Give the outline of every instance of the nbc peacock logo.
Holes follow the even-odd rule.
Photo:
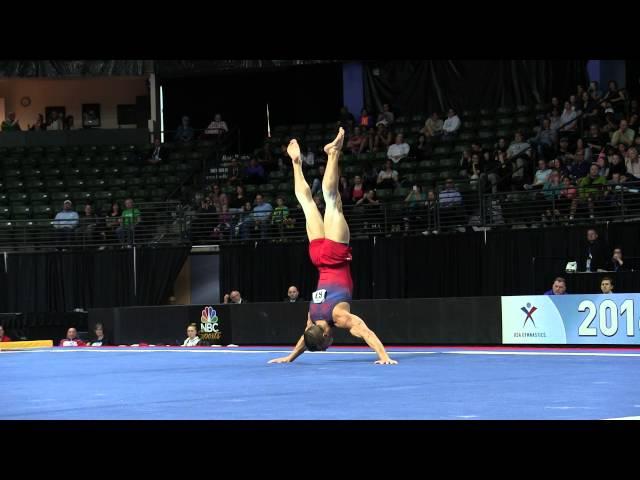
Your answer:
[[[210,306],[206,306],[202,311],[201,316],[201,338],[208,340],[219,340],[221,337],[221,333],[218,327],[219,319],[216,310]]]

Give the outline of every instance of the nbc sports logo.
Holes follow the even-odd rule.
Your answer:
[[[202,310],[201,319],[201,331],[208,333],[219,332],[218,327],[218,323],[219,319],[215,310],[211,306],[207,306]]]

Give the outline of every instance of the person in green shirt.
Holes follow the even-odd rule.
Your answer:
[[[134,207],[133,199],[129,198],[125,200],[125,208],[122,213],[121,218],[121,225],[116,230],[116,234],[121,242],[132,243],[135,228],[141,219],[141,214],[139,209],[135,208]]]
[[[579,193],[577,198],[573,199],[570,214],[570,220],[573,220],[577,208],[579,204],[587,203],[589,208],[590,218],[594,218],[593,204],[595,199],[600,195],[607,183],[606,178],[599,175],[599,166],[596,164],[592,164],[588,176],[581,178],[578,182],[578,187]]]
[[[293,224],[289,220],[289,209],[284,203],[284,199],[279,196],[276,200],[277,205],[272,214],[272,223],[278,230],[282,234],[284,228],[292,228]]]
[[[1,127],[1,131],[22,131],[18,121],[15,116],[15,112],[9,112],[6,119],[2,122]]]

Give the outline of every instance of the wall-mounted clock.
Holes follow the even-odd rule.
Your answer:
[[[31,100],[30,97],[26,96],[22,98],[20,102],[23,107],[27,107],[31,104]]]

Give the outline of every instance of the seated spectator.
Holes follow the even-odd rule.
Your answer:
[[[430,138],[442,135],[444,122],[439,118],[439,114],[437,112],[433,112],[431,116],[425,121],[425,125],[419,132]]]
[[[423,160],[429,158],[432,152],[431,144],[427,142],[425,134],[420,134],[417,143],[415,147],[415,154],[418,160]]]
[[[594,101],[590,96],[588,92],[585,91],[580,94],[580,109],[583,113],[583,117],[586,121],[590,121],[597,116],[598,108],[597,102]]]
[[[187,337],[181,346],[186,347],[194,347],[199,345],[201,341],[198,335],[197,326],[194,322],[188,326],[187,331]]]
[[[37,120],[36,120],[35,124],[28,127],[29,132],[30,131],[45,131],[46,129],[46,123],[42,114],[38,114]]]
[[[426,200],[426,195],[422,192],[422,188],[418,185],[414,184],[412,188],[404,200],[405,204],[407,204],[408,208],[413,209],[417,208],[418,206],[423,204]]]
[[[227,133],[229,130],[226,122],[222,120],[221,114],[215,114],[214,119],[207,127],[204,132],[205,137],[218,138]]]
[[[351,186],[346,176],[340,176],[339,180],[338,189],[341,200],[344,205],[347,205],[351,203]]]
[[[623,111],[626,98],[624,91],[618,88],[616,80],[610,80],[608,86],[608,90],[603,98],[606,99],[611,106],[615,113],[619,113]]]
[[[355,203],[359,200],[363,198],[365,193],[365,189],[362,181],[362,177],[357,174],[354,178],[354,184],[351,191],[350,199],[351,203]]]
[[[293,228],[293,225],[290,220],[289,215],[289,208],[285,204],[283,197],[278,196],[276,200],[276,207],[273,211],[272,215],[271,220],[272,225],[282,234],[285,227]]]
[[[601,293],[604,294],[612,294],[614,289],[614,283],[612,278],[607,276],[606,276],[601,279],[600,289],[601,287]]]
[[[544,293],[544,295],[566,295],[566,280],[561,277],[557,277],[552,284],[552,288]]]
[[[362,108],[361,113],[358,123],[358,125],[362,128],[367,130],[370,128],[374,126],[374,124],[372,116],[368,113],[367,109]]]
[[[78,227],[79,221],[79,215],[73,208],[71,200],[65,200],[63,203],[63,210],[57,213],[53,222],[53,226],[61,242],[66,243],[71,241],[74,230]]]
[[[377,188],[381,189],[386,188],[394,188],[397,186],[398,178],[398,172],[395,170],[393,170],[393,165],[390,159],[385,162],[385,167],[378,173],[377,182]]]
[[[570,177],[576,181],[587,176],[592,166],[590,163],[585,161],[582,155],[576,155],[572,157],[572,162],[568,168]],[[598,168],[598,177],[599,175],[599,166]]]
[[[602,96],[602,93],[599,88],[599,82],[594,80],[592,82],[591,80],[588,90],[588,92],[591,98],[596,102],[600,100]]]
[[[5,335],[4,327],[1,324],[0,326],[0,342],[10,342],[12,341],[11,338]]]
[[[615,248],[613,251],[613,255],[611,261],[611,266],[610,270],[615,272],[628,270],[627,269],[624,264],[623,256],[621,248]]]
[[[628,123],[628,129],[633,130],[634,134],[634,139],[636,138],[635,137],[638,133],[640,126],[638,113],[633,113],[635,114],[631,114]]]
[[[389,104],[385,103],[383,106],[383,111],[379,113],[377,120],[376,125],[383,124],[386,126],[389,126],[394,123],[395,119],[395,115],[390,109]]]
[[[243,210],[244,206],[247,201],[247,197],[246,197],[244,188],[241,184],[236,186],[236,191],[229,202],[229,210],[233,213],[239,213]]]
[[[322,190],[322,180],[324,176],[325,172],[325,166],[321,164],[318,168],[318,172],[317,176],[313,179],[311,188],[311,192],[312,196],[314,196],[319,192]]]
[[[103,325],[100,323],[96,323],[94,330],[94,334],[91,340],[87,342],[87,346],[98,347],[111,345],[110,340],[105,336]]]
[[[291,286],[288,288],[287,297],[284,301],[286,303],[300,303],[304,301],[304,300],[300,295],[298,288],[295,286]]]
[[[560,112],[560,108],[553,108],[549,116],[550,125],[550,129],[556,133],[561,130],[560,129],[562,122]]]
[[[362,130],[366,127],[361,127],[363,139],[361,151],[360,153],[376,151],[375,150],[376,134],[377,132],[375,127],[371,127],[365,130],[367,131]]]
[[[154,164],[161,162],[162,158],[161,159],[163,149],[159,138],[155,138],[153,147],[150,150],[147,156],[147,163]]]
[[[2,122],[1,127],[1,131],[21,131],[21,128],[14,112],[9,112],[6,119]]]
[[[577,123],[575,120],[577,116],[569,101],[566,101],[564,105],[564,109],[560,117],[560,131],[565,133],[572,133],[577,131]]]
[[[373,151],[377,152],[380,151],[387,151],[388,148],[391,142],[391,134],[388,130],[385,124],[378,124],[377,127],[376,135],[375,135]]]
[[[562,178],[569,175],[569,170],[568,168],[561,159],[557,158],[555,158],[548,162],[548,167],[553,170],[555,170],[559,172],[561,178]]]
[[[527,166],[530,156],[529,151],[531,145],[523,140],[523,135],[521,131],[517,131],[514,136],[514,140],[507,149],[507,159],[514,164],[512,179],[514,183],[522,185],[526,174]]]
[[[605,178],[599,175],[599,167],[595,164],[591,164],[589,175],[588,175],[580,179],[578,183],[579,193],[579,197],[574,200],[571,207],[571,211],[570,220],[573,220],[577,206],[582,203],[587,203],[590,214],[590,218],[594,218],[594,212],[593,208],[594,202],[602,193],[606,182]]]
[[[481,158],[479,154],[473,153],[470,158],[470,162],[467,169],[467,175],[469,179],[471,184],[476,184],[480,179],[483,173],[483,163]]]
[[[635,133],[632,129],[628,128],[628,124],[626,120],[621,120],[619,125],[619,129],[614,132],[611,139],[611,145],[616,146],[621,143],[628,147],[633,145],[634,141]]]
[[[583,143],[591,150],[592,155],[598,155],[605,147],[607,143],[607,139],[605,137],[601,132],[597,124],[592,124],[589,130],[589,134],[583,139]]]
[[[315,159],[315,155],[312,148],[308,147],[303,147],[301,153],[301,159],[303,163],[303,166],[307,166],[312,167],[314,166],[316,162]]]
[[[257,194],[255,198],[255,204],[253,208],[253,214],[252,216],[254,229],[260,233],[260,237],[264,238],[268,231],[268,227],[271,223],[271,216],[274,209],[270,203],[264,201],[264,198],[262,194]]]
[[[399,163],[400,161],[408,156],[410,150],[410,146],[405,142],[403,134],[396,135],[395,143],[389,146],[387,153],[387,157],[395,164]]]
[[[360,127],[356,126],[353,131],[353,133],[350,137],[347,143],[347,148],[351,154],[357,155],[361,153],[365,144],[366,138],[362,133]]]
[[[249,165],[245,170],[243,179],[245,184],[249,184],[258,185],[264,183],[266,180],[266,173],[263,167],[259,164],[255,158],[251,158]]]
[[[222,193],[221,198],[221,202],[219,207],[216,207],[217,217],[217,225],[214,226],[213,231],[212,237],[217,239],[226,238],[230,235],[232,226],[233,217],[229,210],[229,207],[226,195]]]
[[[538,169],[535,174],[533,183],[529,185],[525,185],[525,189],[541,189],[546,182],[549,178],[552,172],[547,166],[546,162],[543,158],[538,161]]]
[[[611,158],[611,163],[609,166],[609,171],[607,176],[607,180],[611,180],[613,174],[626,175],[627,173],[627,169],[622,157],[619,153],[614,153]]]
[[[183,116],[181,120],[181,124],[177,128],[176,133],[174,137],[174,142],[188,143],[192,141],[194,137],[194,131],[190,124],[190,120],[188,116]]]
[[[511,191],[513,167],[511,162],[507,160],[506,152],[496,151],[493,161],[485,162],[484,172],[488,181],[491,186],[491,192],[494,193]]]
[[[356,202],[356,206],[364,205],[365,206],[379,205],[380,201],[376,198],[375,190],[368,190],[364,196],[359,200]]]
[[[60,118],[58,112],[54,110],[51,114],[47,124],[47,130],[61,130],[63,129],[63,125],[62,118]]]
[[[76,328],[72,327],[68,329],[66,338],[60,340],[59,345],[61,347],[83,347],[88,345],[78,337]]]
[[[99,222],[99,218],[93,208],[91,203],[87,202],[85,205],[82,216],[80,215],[78,232],[82,235],[83,243],[96,243],[99,239],[98,230]]]
[[[461,125],[461,121],[454,110],[453,108],[448,110],[447,118],[444,122],[443,127],[443,134],[445,138],[454,137],[457,133]]]
[[[536,149],[538,156],[547,160],[553,157],[557,134],[556,131],[552,130],[550,126],[550,120],[546,118],[542,120],[542,127],[535,137],[531,138],[531,143]]]
[[[250,201],[246,201],[243,207],[240,212],[236,216],[236,224],[232,227],[236,237],[238,237],[243,240],[248,239],[249,233],[254,226],[253,217],[253,206]]]
[[[129,244],[133,242],[135,230],[136,226],[141,222],[141,214],[139,209],[134,207],[134,202],[132,198],[127,198],[125,201],[125,208],[122,213],[120,226],[116,228],[116,235],[121,243],[127,242]]]
[[[242,167],[237,158],[233,158],[231,161],[231,164],[228,169],[228,181],[230,185],[235,186],[241,183],[242,178],[244,171]]]
[[[627,172],[627,176],[631,176],[635,179],[640,179],[640,161],[637,148],[635,147],[630,147],[627,151],[627,155],[625,159],[625,164]]]
[[[463,199],[461,194],[455,187],[454,180],[450,178],[446,180],[445,187],[439,194],[439,212],[442,223],[446,225],[447,222],[458,224],[464,219],[464,212],[462,208]],[[458,231],[464,232],[465,228],[459,225]]]
[[[556,171],[551,171],[551,174],[544,184],[543,183],[542,193],[546,202],[545,212],[543,215],[543,221],[553,220],[559,218],[561,214],[560,209],[560,203],[559,201],[563,187],[563,185],[560,180],[560,174]]]
[[[342,106],[340,110],[339,119],[339,126],[342,126],[348,133],[352,130],[355,123],[355,119],[354,115],[350,112],[346,106]]]
[[[232,290],[229,294],[225,294],[223,298],[223,303],[226,304],[241,304],[248,303],[241,296],[240,292],[236,290]]]
[[[601,128],[602,132],[610,136],[619,128],[619,122],[616,120],[614,110],[608,102],[603,102],[604,114],[604,121]]]

